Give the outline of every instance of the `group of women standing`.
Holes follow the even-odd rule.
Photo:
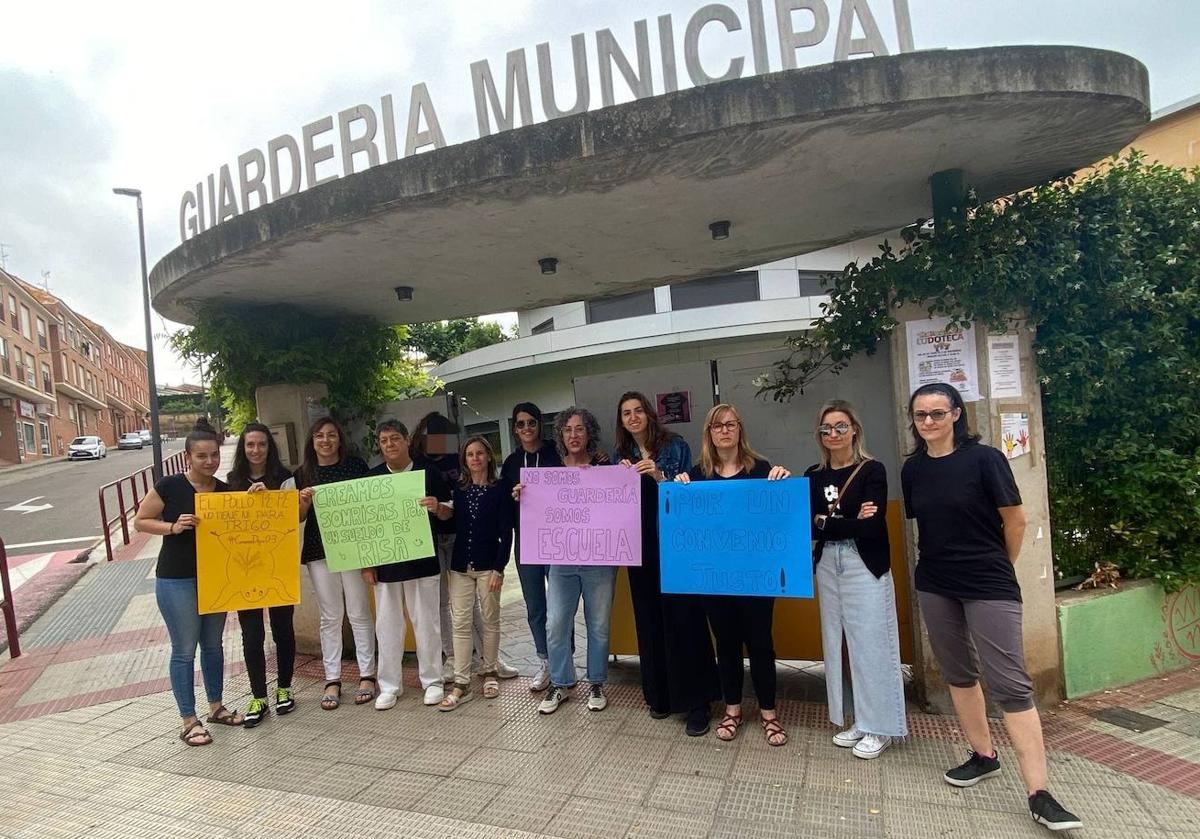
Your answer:
[[[686,441],[662,428],[646,396],[631,391],[618,399],[615,452],[601,452],[599,422],[585,407],[558,412],[550,441],[543,440],[542,415],[533,403],[517,403],[511,416],[516,448],[497,473],[495,455],[484,437],[472,437],[459,450],[457,485],[428,484],[422,503],[437,521],[454,522],[455,538],[447,583],[453,633],[453,686],[443,692],[432,657],[443,648],[431,605],[408,610],[426,615],[418,634],[418,663],[426,702],[448,712],[471,698],[471,652],[479,652],[484,696],[498,695],[499,595],[519,519],[521,468],[618,464],[638,471],[642,484],[643,564],[629,570],[644,695],[651,717],[683,713],[688,736],[708,733],[713,699],[725,701],[714,736],[733,741],[741,731],[745,651],[765,742],[782,747],[789,737],[777,713],[772,597],[663,594],[659,583],[656,486],[664,481],[787,479],[792,473],[755,453],[740,413],[731,404],[717,404],[705,417],[699,462],[694,464]],[[968,787],[1001,771],[987,725],[980,670],[1004,718],[1028,792],[1031,817],[1054,831],[1081,825],[1047,791],[1045,751],[1031,683],[1023,659],[1020,592],[1014,570],[1025,528],[1020,495],[1005,456],[970,433],[961,396],[951,385],[921,386],[909,400],[913,448],[900,472],[905,512],[918,523],[919,553],[915,583],[929,638],[972,751],[968,761],[943,775],[949,785]],[[308,518],[302,554],[319,599],[327,686],[321,706],[332,709],[340,703],[341,625],[344,609],[354,630],[360,677],[355,702],[375,699],[375,633],[400,634],[380,643],[379,670],[391,669],[375,707],[395,705],[404,628],[399,610],[383,611],[372,632],[367,582],[376,582],[377,604],[383,575],[329,572],[311,506],[312,486],[367,475],[366,463],[346,455],[344,436],[335,422],[322,419],[311,428],[302,468],[288,477],[265,426],[246,426],[227,485],[213,478],[220,459],[215,437],[201,429],[187,437],[188,472],[160,480],[138,510],[137,529],[165,536],[158,566],[157,597],[172,640],[171,679],[189,746],[212,742],[195,713],[192,668],[198,644],[212,724],[252,725],[267,712],[262,613],[240,615],[254,698],[244,716],[221,705],[221,615],[196,615],[194,497],[196,492],[285,487],[291,480],[300,489],[301,519]],[[809,467],[814,550],[830,720],[840,727],[832,742],[863,759],[875,759],[907,730],[886,512],[888,499],[886,469],[868,454],[862,422],[852,404],[835,399],[820,407],[814,429],[821,461]],[[536,710],[553,714],[576,685],[574,621],[581,599],[584,606],[588,710],[604,710],[615,567],[522,564],[517,538],[516,565],[540,666],[529,687],[545,694]],[[280,664],[275,710],[283,714],[295,707],[290,685],[294,649],[289,606],[269,612]],[[407,429],[394,422],[387,429],[403,439],[403,457],[384,456],[389,471],[409,469]],[[843,683],[842,643],[847,649],[853,689],[853,722],[848,725]],[[432,603],[432,588],[414,598]]]

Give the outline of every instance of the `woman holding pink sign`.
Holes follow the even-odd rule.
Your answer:
[[[743,645],[749,657],[751,676],[760,710],[761,723],[768,745],[781,747],[789,739],[775,711],[776,689],[775,656],[772,635],[774,597],[741,595],[712,595],[707,598],[708,619],[716,642],[718,665],[726,710],[716,729],[717,738],[727,742],[734,739],[743,723],[741,706],[744,678]],[[675,478],[680,483],[703,480],[754,479],[780,480],[790,477],[790,471],[781,466],[774,466],[757,454],[750,445],[739,412],[731,405],[722,403],[713,407],[706,417],[700,464]]]

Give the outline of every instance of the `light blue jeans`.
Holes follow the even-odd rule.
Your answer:
[[[587,680],[595,685],[606,681],[608,668],[609,634],[616,568],[612,566],[553,565],[549,567],[547,602],[547,638],[552,685],[566,687],[576,684],[576,673],[572,647],[572,638],[575,616],[582,596],[587,634]]]
[[[208,703],[220,703],[222,696],[224,659],[222,637],[227,615],[223,613],[199,615],[195,578],[157,578],[155,585],[156,601],[169,633],[171,644],[169,671],[171,685],[181,718],[185,719],[195,716],[194,664],[197,645],[200,649],[202,677]]]
[[[863,732],[889,736],[905,736],[907,732],[895,599],[891,572],[877,579],[863,562],[852,539],[825,543],[815,574],[819,593],[829,717],[835,725],[844,726],[842,639],[844,634],[849,654],[853,684],[854,724]]]

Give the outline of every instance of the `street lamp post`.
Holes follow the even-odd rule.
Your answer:
[[[160,423],[156,383],[152,328],[150,309],[150,293],[148,281],[142,199],[140,190],[129,188],[114,188],[115,194],[136,198],[141,264],[142,288],[146,341],[148,392],[151,417],[151,429],[153,460],[153,471],[156,482],[163,477],[163,465]]]

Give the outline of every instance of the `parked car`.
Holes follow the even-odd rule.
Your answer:
[[[107,453],[106,446],[98,436],[81,436],[73,439],[69,447],[68,460],[99,459],[106,457]]]
[[[139,432],[128,432],[123,434],[118,441],[118,450],[131,449],[141,450],[145,444]]]
[[[150,430],[146,429],[142,429],[137,431],[137,433],[140,437],[144,445],[149,445],[152,443],[152,439]]]

